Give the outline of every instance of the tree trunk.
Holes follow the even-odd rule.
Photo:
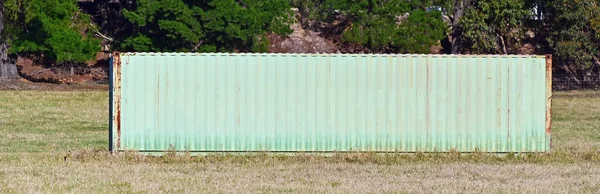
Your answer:
[[[574,81],[575,81],[578,87],[581,86],[581,82],[577,77],[577,73],[572,70],[569,66],[568,64],[563,64],[564,70],[568,73],[570,78]]]
[[[0,0],[0,80],[16,79],[19,78],[19,77],[16,66],[15,61],[10,59],[8,55],[8,45],[3,33],[4,33],[4,0]]]
[[[461,38],[462,33],[461,26],[460,28],[459,22],[464,13],[469,6],[470,2],[470,0],[455,0],[454,3],[454,12],[452,24],[452,44],[451,53],[454,54],[460,54],[462,49],[461,46],[462,36]]]
[[[496,32],[497,37],[498,37],[501,44],[500,47],[501,45],[502,51],[501,49],[502,53],[503,54],[508,54],[506,47],[506,44],[504,38],[497,33]]]

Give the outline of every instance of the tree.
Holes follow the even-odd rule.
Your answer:
[[[19,78],[14,60],[11,60],[8,55],[8,43],[5,33],[4,35],[5,21],[5,0],[0,0],[0,80],[16,79]]]
[[[125,38],[119,45],[121,49],[131,51],[146,51],[165,52],[178,51],[229,52],[236,51],[249,52],[266,51],[268,43],[266,37],[267,32],[274,32],[280,34],[285,34],[291,32],[286,22],[290,17],[290,11],[289,2],[282,0],[247,0],[243,1],[227,0],[199,1],[185,0],[137,0],[137,10],[125,10],[124,17],[134,26],[131,35]]]
[[[214,0],[210,2],[202,21],[206,30],[205,44],[209,49],[207,51],[229,52],[233,51],[250,52],[266,52],[269,44],[266,34],[272,32],[281,35],[285,35],[291,33],[289,25],[292,18],[289,1],[285,0],[247,0],[243,1],[227,0]]]
[[[555,56],[553,59],[557,61],[560,65],[560,69],[565,71],[579,84],[589,80],[592,75],[594,67],[598,68],[597,76],[600,76],[600,6],[598,0],[555,0],[545,5],[546,12],[544,18],[549,25],[550,32],[547,40],[552,51]]]
[[[441,11],[434,9],[427,9],[433,7],[433,1],[374,0],[327,0],[324,4],[329,14],[341,13],[345,19],[350,21],[348,26],[341,36],[343,42],[356,43],[364,46],[373,52],[427,53],[428,53],[431,46],[434,45],[446,35],[446,26],[442,19]]]
[[[452,44],[451,53],[454,54],[460,54],[462,49],[462,33],[463,31],[461,25],[460,27],[460,22],[466,10],[470,9],[471,0],[454,0],[453,14],[452,27],[452,41],[451,46]]]
[[[80,12],[75,0],[0,0],[2,13],[0,15],[0,79],[11,79],[18,78],[18,74],[14,59],[8,58],[8,53],[42,53],[47,61],[60,63],[69,62],[83,62],[93,58],[100,47],[98,40],[89,35],[87,30],[90,25],[92,25],[88,15]]]
[[[526,7],[522,0],[505,0],[501,1],[493,0],[480,0],[478,1],[472,1],[467,10],[463,10],[463,14],[458,22],[460,35],[458,34],[456,44],[461,46],[454,51],[458,54],[461,50],[468,49],[471,53],[484,54],[509,54],[509,47],[518,46],[524,36],[525,28],[525,21],[532,15],[532,11]]]
[[[137,10],[124,10],[124,17],[133,25],[134,31],[130,36],[125,38],[119,46],[124,50],[161,52],[162,51],[189,51],[205,36],[200,21],[203,11],[200,7],[185,4],[183,0],[160,0],[156,1],[150,0],[137,0]]]
[[[9,29],[11,47],[9,51],[19,53],[43,53],[46,60],[50,62],[62,63],[69,62],[84,62],[94,58],[96,53],[100,50],[99,40],[93,37],[89,29],[92,24],[89,15],[82,13],[77,5],[75,0],[14,0],[12,5],[13,12]]]

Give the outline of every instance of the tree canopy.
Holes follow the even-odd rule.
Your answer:
[[[11,52],[21,54],[32,53],[41,54],[52,63],[81,62],[92,59],[100,49],[100,44],[109,44],[113,50],[125,51],[178,52],[267,52],[269,47],[270,33],[285,36],[291,33],[290,25],[296,22],[306,30],[312,30],[336,44],[340,50],[355,45],[361,48],[343,52],[402,53],[429,53],[432,46],[444,46],[447,53],[500,54],[554,54],[556,70],[569,72],[573,77],[600,76],[600,0],[456,0],[452,1],[434,0],[212,0],[201,1],[191,0],[141,0],[97,1],[97,11],[91,12],[89,3],[84,5],[76,0],[4,0],[5,29],[3,34]],[[98,20],[121,24],[117,30]]]
[[[288,2],[283,0],[247,0],[242,2],[233,0],[193,1],[173,0],[137,0],[137,9],[124,11],[125,17],[133,27],[133,32],[120,43],[119,47],[126,50],[163,52],[174,51],[230,52],[235,50],[242,51],[259,51],[264,52],[267,48],[266,32],[274,32],[280,34],[285,34],[291,32],[286,24],[290,17],[289,15],[290,7]]]
[[[383,0],[326,0],[323,4],[324,12],[330,14],[341,14],[350,24],[341,35],[343,41],[363,45],[368,48],[373,52],[389,52],[412,53],[427,53],[432,45],[434,45],[444,37],[446,33],[446,26],[442,19],[442,14],[441,10],[430,9],[434,4],[428,1]]]
[[[548,11],[546,17],[547,22],[553,27],[547,39],[553,52],[560,61],[574,64],[582,69],[586,69],[596,65],[600,65],[599,53],[600,49],[600,11],[599,2],[595,0],[554,0],[547,8]]]
[[[465,48],[473,53],[482,54],[509,54],[509,50],[511,46],[518,47],[522,42],[526,28],[525,24],[532,14],[531,10],[526,8],[523,0],[483,0],[479,1],[473,1],[470,7],[465,13],[463,17],[458,23],[463,31],[462,37],[465,41],[461,42]]]
[[[79,62],[92,59],[100,48],[100,41],[93,37],[90,32],[90,28],[95,26],[91,23],[89,14],[82,13],[74,0],[9,0],[5,2],[7,26],[6,31],[9,37],[10,51],[21,53],[43,53],[50,60],[61,63],[70,61]]]

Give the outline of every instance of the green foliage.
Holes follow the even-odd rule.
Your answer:
[[[291,32],[288,25],[287,21],[291,18],[289,12],[289,2],[284,0],[249,0],[243,1],[243,5],[234,0],[214,0],[209,3],[210,7],[205,16],[204,20],[204,25],[207,30],[208,44],[213,45],[220,51],[230,51],[235,50],[261,52],[266,51],[265,41],[268,41],[264,35],[268,32],[274,32],[278,34],[286,34]]]
[[[286,22],[289,18],[289,2],[282,0],[249,0],[245,1],[225,0],[203,1],[204,2],[177,0],[137,0],[137,9],[124,12],[125,17],[133,26],[133,33],[122,41],[120,47],[125,50],[162,52],[175,51],[227,52],[236,51],[266,51],[266,33],[273,32],[280,34],[285,34],[291,32]]]
[[[463,47],[469,50],[473,53],[507,54],[509,45],[518,46],[522,39],[524,34],[524,22],[532,13],[530,9],[526,7],[522,0],[504,0],[500,1],[494,0],[481,0],[474,1],[472,6],[466,11],[464,16],[460,20],[459,24],[462,31],[463,43]]]
[[[555,0],[547,5],[548,13],[547,21],[550,23],[552,29],[548,38],[548,41],[556,59],[569,64],[573,64],[582,69],[588,68],[592,66],[599,55],[600,47],[600,9],[598,0]]]
[[[181,0],[137,0],[138,9],[135,11],[130,11],[124,10],[124,17],[134,26],[134,33],[123,41],[120,46],[128,50],[139,51],[152,51],[156,52],[167,51],[187,51],[205,35],[200,21],[203,10],[197,7],[191,7],[187,5]]]
[[[32,0],[28,1],[16,0],[5,1],[7,13],[7,32],[11,46],[11,52],[19,52],[42,53],[50,60],[60,63],[65,62],[83,62],[94,58],[96,52],[100,50],[99,40],[95,39],[87,32],[87,28],[91,25],[90,16],[84,13],[80,12],[75,0]]]
[[[300,21],[303,27],[322,31],[327,37],[339,35],[342,42],[362,46],[375,53],[387,52],[402,53],[428,53],[431,46],[436,45],[449,32],[441,14],[452,15],[454,1],[432,0],[285,0],[137,0],[133,10],[123,10],[124,19],[127,23],[126,34],[119,34],[115,39],[113,48],[124,51],[185,52],[266,52],[269,46],[268,32],[285,35],[291,32],[289,25],[292,19],[290,7],[298,8],[302,16]],[[600,63],[600,9],[598,0],[471,0],[459,23],[462,38],[461,47],[472,53],[485,54],[498,54],[515,53],[527,39],[524,35],[528,30],[535,31],[538,52],[551,51],[557,64],[574,64],[580,69],[589,69]],[[82,13],[75,0],[5,0],[5,35],[10,43],[10,52],[27,53],[41,53],[53,62],[81,62],[91,59],[99,49],[100,41],[92,37],[93,25],[88,14]],[[306,25],[315,23],[334,26],[328,29]],[[544,18],[535,21],[534,16]]]
[[[411,14],[407,19],[406,23],[401,25],[398,30],[398,34],[392,42],[392,45],[398,47],[401,53],[428,53],[431,46],[437,44],[439,40],[443,38],[446,32],[446,26],[442,20],[440,12],[435,12],[431,13],[419,10],[411,12]]]
[[[433,1],[426,1],[422,2],[418,1],[390,0],[328,0],[323,4],[330,9],[330,12],[339,12],[351,21],[351,25],[342,35],[342,40],[346,42],[355,43],[363,45],[375,52],[389,51],[407,53],[428,53],[430,46],[435,45],[438,41],[444,37],[446,28],[441,16],[441,12],[435,10],[426,12],[424,9],[432,5]]]

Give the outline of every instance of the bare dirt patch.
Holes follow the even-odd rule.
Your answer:
[[[299,24],[294,24],[290,26],[293,30],[293,33],[286,37],[284,37],[274,34],[270,34],[268,37],[271,43],[269,47],[269,52],[276,53],[333,53],[338,50],[336,45],[331,41],[324,38],[320,36],[318,32],[303,29]]]
[[[31,55],[29,56],[19,56],[17,60],[17,67],[21,76],[29,81],[60,84],[106,84],[108,79],[108,61],[109,53],[98,53],[95,59],[90,61],[85,64],[64,64],[60,65],[46,64],[39,59],[39,57]]]

